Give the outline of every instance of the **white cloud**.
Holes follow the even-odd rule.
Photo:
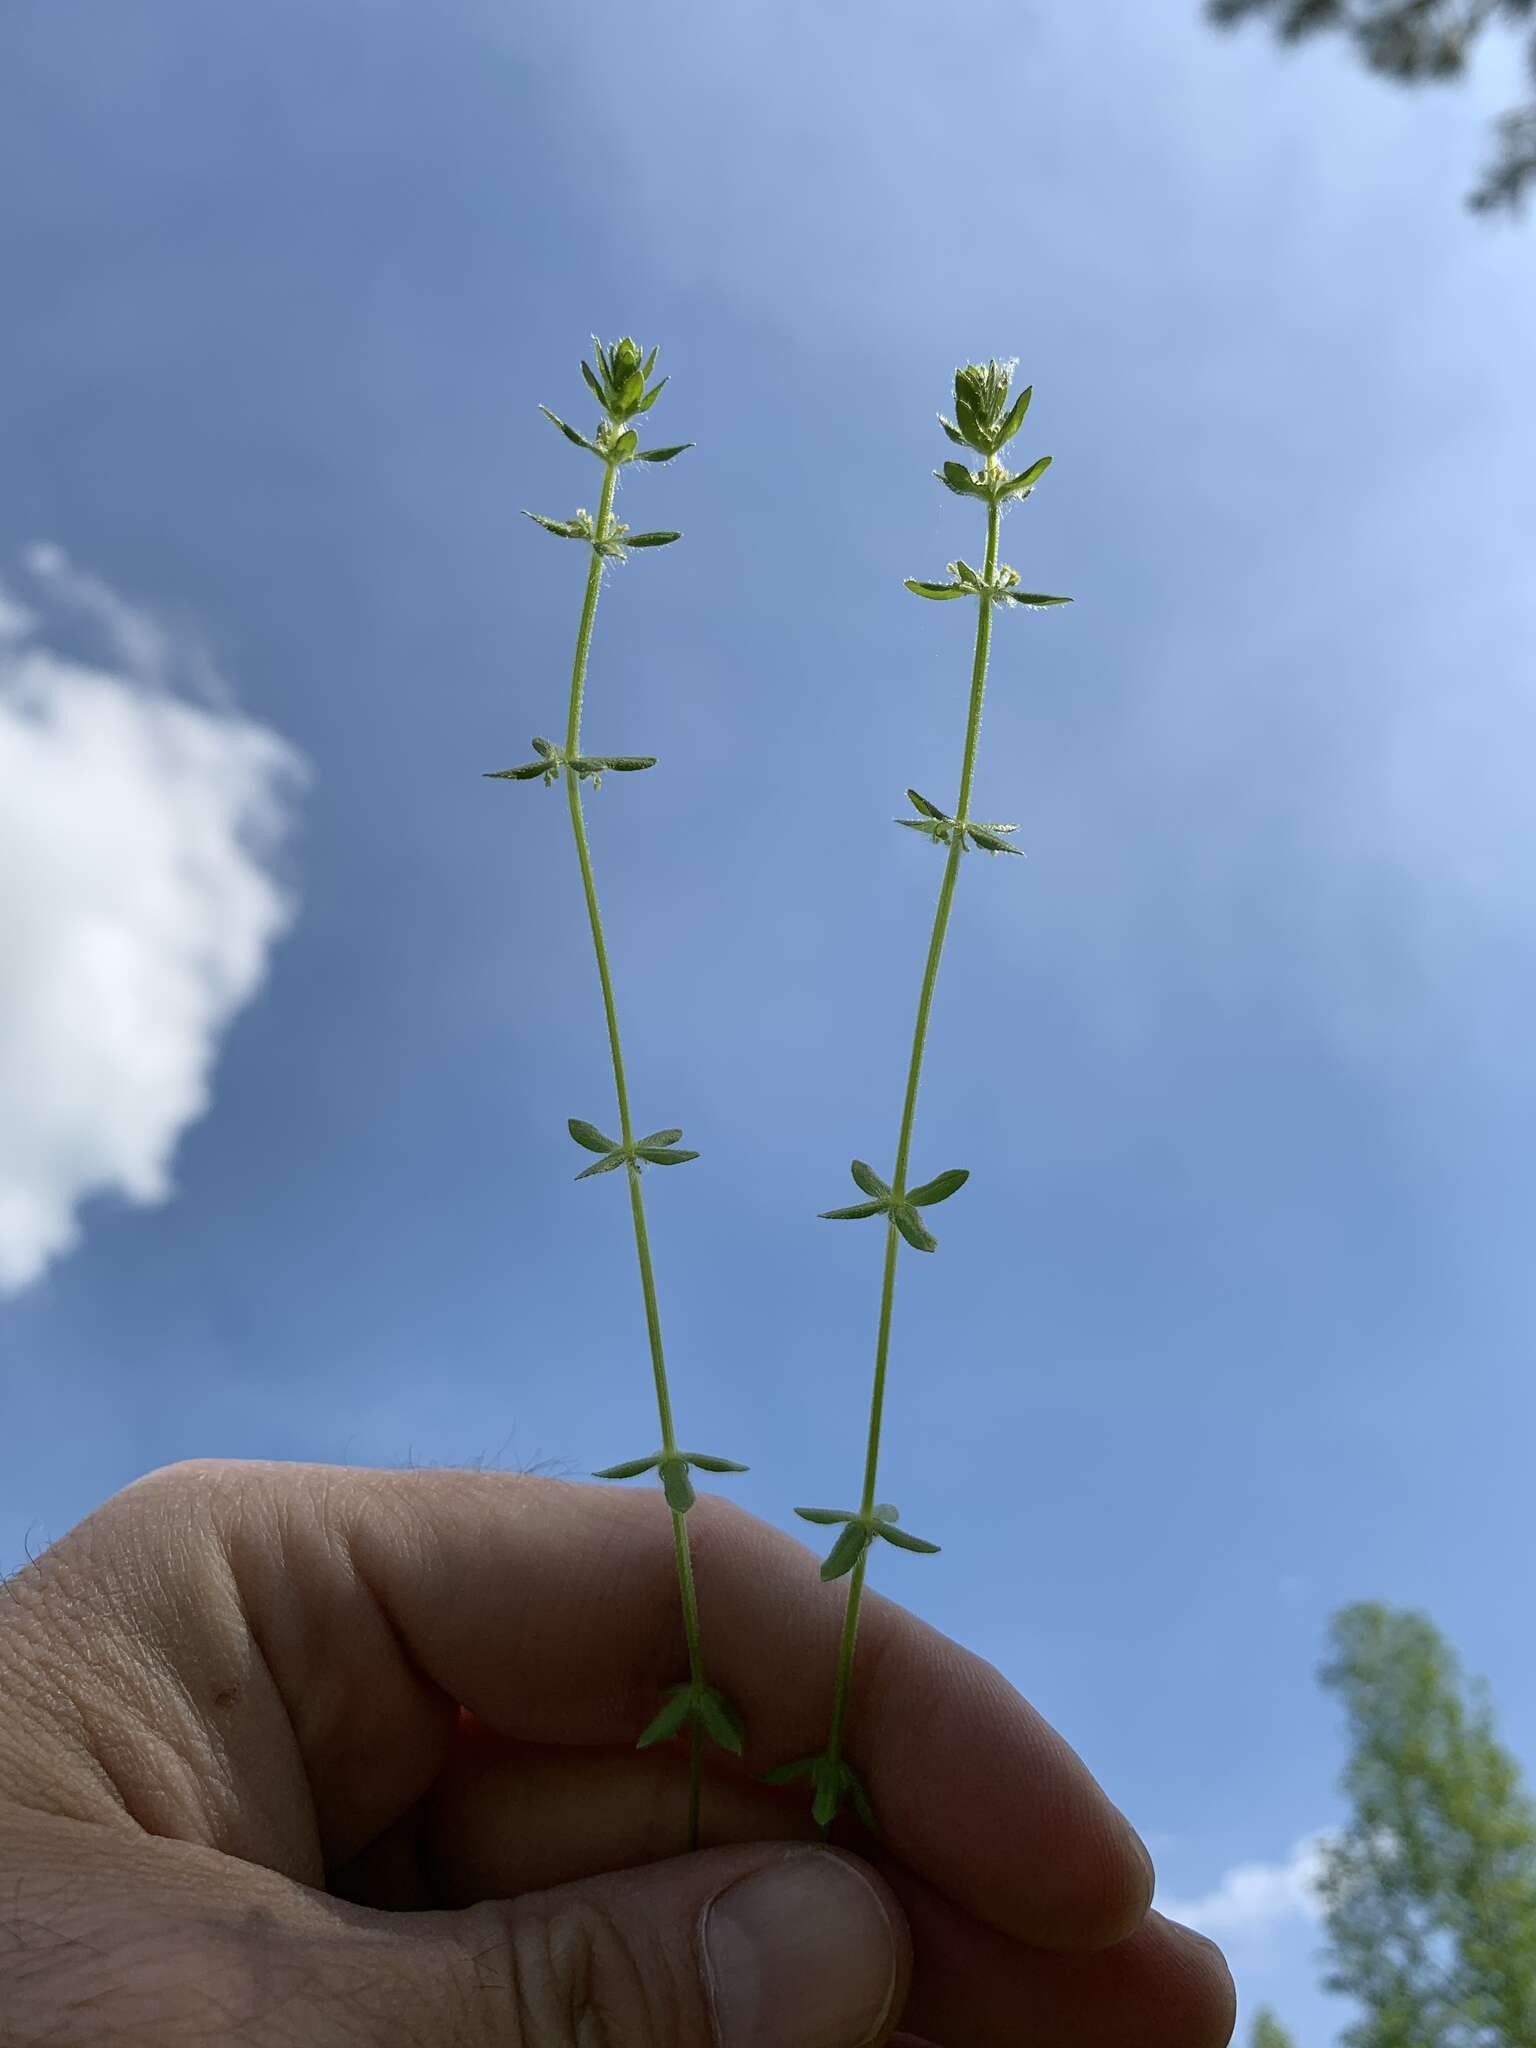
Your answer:
[[[68,658],[35,634],[39,621],[0,587],[0,1175],[0,1294],[24,1288],[79,1240],[81,1203],[104,1192],[146,1205],[168,1199],[179,1138],[206,1109],[221,1032],[258,989],[292,906],[271,865],[289,820],[300,757],[275,733],[231,713],[187,701],[170,686],[175,640],[49,546],[28,555],[45,604],[71,606],[107,636],[112,668]]]
[[[1302,1838],[1283,1863],[1250,1862],[1229,1868],[1212,1891],[1188,1900],[1158,1898],[1158,1911],[1217,1940],[1263,1936],[1287,1922],[1319,1919],[1322,1909],[1318,1889],[1327,1837],[1321,1833]]]

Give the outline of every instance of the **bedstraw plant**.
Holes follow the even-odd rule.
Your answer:
[[[850,1173],[863,1200],[822,1214],[832,1220],[884,1219],[884,1249],[872,1388],[861,1492],[857,1509],[797,1508],[805,1521],[838,1529],[820,1577],[848,1582],[829,1728],[824,1751],[766,1773],[769,1783],[810,1780],[815,1820],[826,1830],[846,1803],[869,1828],[876,1824],[863,1783],[842,1752],[854,1671],[861,1598],[870,1554],[878,1541],[909,1552],[933,1554],[939,1546],[903,1528],[896,1508],[876,1500],[898,1258],[903,1244],[925,1254],[937,1248],[924,1213],[955,1195],[969,1178],[966,1168],[949,1168],[915,1185],[909,1184],[909,1161],[932,1007],[962,858],[972,847],[993,855],[1019,852],[1009,841],[1015,825],[975,820],[971,814],[994,611],[999,607],[1048,608],[1071,600],[1023,591],[1018,573],[998,560],[1003,511],[1028,497],[1052,460],[1043,456],[1019,472],[1009,472],[1000,454],[1022,426],[1033,392],[1027,388],[1010,404],[1011,366],[994,361],[957,370],[954,386],[955,419],[939,419],[949,441],[980,459],[978,467],[950,459],[934,474],[953,494],[982,503],[987,523],[982,568],[956,559],[945,581],[906,580],[907,590],[936,602],[974,601],[976,624],[958,794],[952,813],[912,788],[906,792],[915,815],[895,820],[944,850],[944,867],[920,985],[893,1167],[888,1181],[862,1160],[853,1160]]]
[[[637,1739],[642,1748],[686,1734],[689,1742],[688,1847],[699,1844],[703,1746],[706,1738],[739,1756],[743,1742],[743,1724],[729,1701],[705,1680],[700,1622],[687,1517],[695,1499],[691,1469],[723,1474],[747,1469],[732,1460],[679,1448],[666,1362],[641,1175],[647,1166],[672,1167],[694,1160],[698,1153],[682,1147],[679,1127],[635,1134],[613,982],[583,806],[583,784],[599,789],[603,775],[642,772],[655,766],[654,756],[597,753],[583,745],[582,724],[586,679],[596,612],[606,566],[626,561],[629,552],[669,546],[681,537],[671,530],[633,531],[614,516],[619,477],[635,464],[667,464],[693,444],[640,448],[638,422],[653,408],[668,378],[652,381],[657,354],[626,337],[609,346],[595,340],[596,368],[582,361],[582,375],[602,414],[591,438],[543,407],[539,408],[567,440],[599,461],[602,477],[596,515],[580,509],[568,520],[527,513],[547,533],[583,546],[589,558],[571,675],[564,742],[533,738],[534,759],[493,774],[491,779],[564,786],[599,982],[614,1084],[618,1135],[579,1117],[567,1121],[574,1144],[597,1157],[575,1177],[580,1180],[622,1172],[627,1185],[661,1442],[656,1451],[606,1467],[593,1476],[616,1481],[656,1473],[671,1517],[688,1672],[687,1679],[667,1689],[661,1709]]]

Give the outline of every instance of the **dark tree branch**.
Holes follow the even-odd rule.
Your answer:
[[[1235,27],[1248,20],[1268,19],[1282,41],[1297,42],[1332,29],[1348,38],[1367,68],[1401,83],[1443,82],[1463,75],[1478,37],[1494,22],[1510,27],[1536,18],[1536,0],[1207,0],[1206,15],[1216,26]],[[1536,105],[1536,100],[1507,114],[1498,125],[1499,153],[1467,203],[1478,212],[1516,211],[1536,179]],[[1536,78],[1536,40],[1533,36],[1527,57]]]

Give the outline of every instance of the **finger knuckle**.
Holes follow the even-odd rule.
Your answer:
[[[502,1922],[501,1938],[476,1952],[479,1989],[495,2002],[517,2048],[676,2048],[688,2038],[683,1988],[659,1943],[654,1950],[592,1897],[526,1899],[496,1910]]]

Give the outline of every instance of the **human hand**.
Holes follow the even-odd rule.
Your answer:
[[[900,2029],[951,2048],[1223,2048],[1232,2030],[1231,1982],[1214,1947],[1148,1912],[1152,1871],[1140,1842],[1067,1747],[993,1669],[882,1599],[867,1595],[848,1745],[869,1786],[885,1835],[864,1861],[817,1846],[803,1800],[748,1775],[818,1747],[841,1608],[793,1540],[715,1500],[691,1516],[712,1676],[747,1718],[747,1761],[706,1781],[705,1850],[682,1856],[687,1758],[632,1747],[679,1662],[670,1526],[654,1495],[504,1475],[210,1462],[166,1468],[115,1497],[0,1591],[0,2043],[254,2044],[254,2048],[866,2048]]]

